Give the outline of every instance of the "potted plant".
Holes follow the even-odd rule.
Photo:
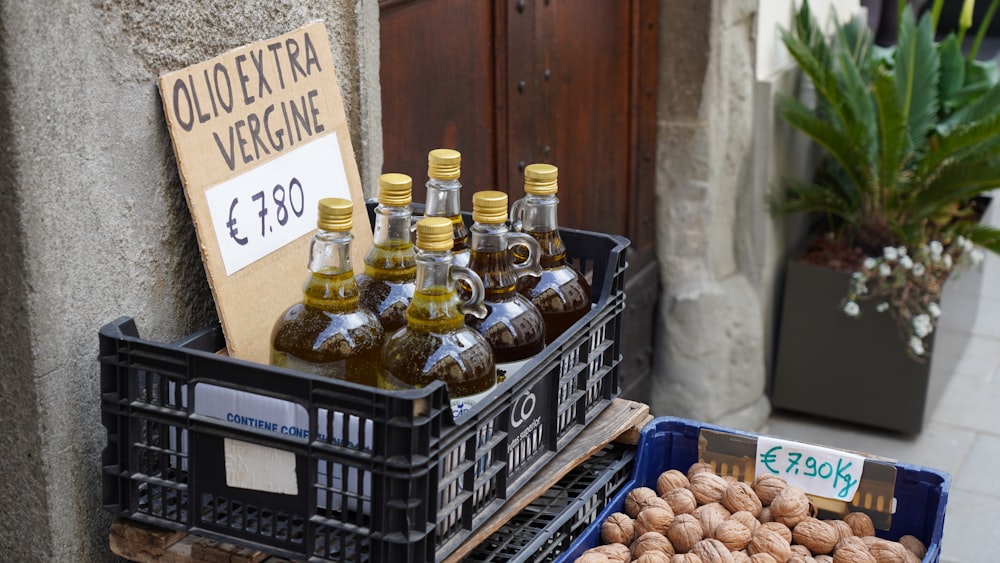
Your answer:
[[[941,0],[918,20],[901,0],[897,43],[889,48],[875,47],[869,27],[859,19],[836,25],[832,35],[824,35],[803,0],[791,30],[782,32],[784,44],[817,92],[814,108],[792,97],[778,98],[779,110],[784,119],[824,149],[813,180],[786,183],[769,196],[769,207],[776,216],[810,212],[823,217],[822,227],[787,267],[771,395],[773,406],[905,432],[921,431],[925,415],[936,324],[942,312],[942,287],[966,264],[982,260],[982,248],[1000,253],[1000,231],[980,224],[986,193],[1000,185],[1000,89],[995,62],[976,62],[975,52],[999,0],[994,0],[968,56],[959,48],[971,21],[971,6],[957,33],[934,39]]]

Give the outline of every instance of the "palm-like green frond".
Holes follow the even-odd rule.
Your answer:
[[[1000,255],[1000,230],[992,227],[980,224],[971,224],[970,227],[962,234],[973,243],[993,252]]]
[[[836,217],[846,222],[853,222],[855,217],[855,205],[840,194],[824,185],[795,180],[788,180],[783,186],[780,194],[770,193],[767,198],[767,203],[772,214],[783,216],[801,213],[819,212]]]
[[[941,42],[939,50],[941,69],[939,85],[940,104],[950,110],[956,107],[950,98],[962,89],[965,79],[965,60],[955,36],[951,34]]]
[[[900,25],[899,36],[894,56],[896,89],[900,99],[901,112],[908,125],[907,145],[909,151],[920,151],[925,147],[928,133],[932,127],[938,112],[938,100],[937,95],[940,70],[940,62],[938,53],[934,43],[934,31],[929,13],[924,15],[918,26],[915,22],[911,8],[907,6]]]
[[[965,124],[935,137],[933,142],[920,162],[915,174],[918,179],[926,178],[934,174],[940,166],[950,159],[957,159],[988,158],[1000,155],[1000,129],[1000,111],[973,123]]]
[[[788,123],[811,138],[815,142],[825,149],[838,163],[856,186],[861,187],[866,185],[865,165],[866,161],[865,156],[852,136],[816,115],[812,111],[799,101],[789,96],[779,95],[777,101],[779,112]]]
[[[953,204],[961,203],[986,191],[1000,187],[1000,163],[992,159],[978,162],[950,161],[941,167],[940,171],[928,184],[918,191],[907,204],[911,217],[918,219],[924,219],[934,217]]]
[[[874,92],[875,102],[878,109],[877,116],[879,145],[878,149],[878,169],[879,185],[886,188],[895,185],[903,166],[903,158],[907,137],[907,124],[900,106],[900,97],[896,89],[896,82],[888,75],[881,73],[874,77]]]

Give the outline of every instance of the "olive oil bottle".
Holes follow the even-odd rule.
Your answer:
[[[486,312],[482,304],[484,290],[482,282],[471,270],[454,265],[451,250],[453,242],[451,220],[441,217],[420,219],[416,224],[416,290],[406,313],[406,326],[388,337],[381,356],[382,369],[381,386],[388,389],[407,389],[423,387],[439,379],[447,384],[453,415],[457,418],[469,410],[495,387],[497,380],[493,351],[486,339],[465,324],[466,315],[481,316]],[[471,289],[469,300],[462,301],[456,291],[456,280],[461,280]]]
[[[426,184],[425,217],[446,217],[452,222],[453,234],[453,253],[455,266],[467,267],[469,261],[469,231],[463,220],[461,212],[461,184],[460,179],[461,153],[452,149],[434,149],[428,153],[428,180]]]
[[[379,353],[384,341],[384,332],[376,315],[359,305],[359,291],[351,264],[352,218],[353,205],[350,200],[339,198],[324,198],[319,201],[318,229],[311,242],[309,265],[310,274],[303,287],[303,300],[287,309],[276,322],[271,337],[271,364],[376,387]]]
[[[379,181],[378,204],[375,210],[373,244],[366,254],[364,272],[357,277],[361,305],[377,314],[386,334],[390,334],[406,325],[406,310],[414,294],[416,270],[414,249],[411,240],[411,223],[412,179],[406,174],[390,173],[381,175]]]
[[[536,240],[529,235],[510,232],[506,223],[508,217],[506,193],[496,191],[480,191],[473,195],[473,224],[471,228],[471,243],[470,268],[482,279],[485,291],[484,303],[488,312],[484,318],[467,317],[468,324],[485,336],[493,348],[498,370],[503,377],[511,375],[526,361],[542,350],[545,344],[545,324],[540,312],[527,298],[515,290],[521,277],[538,276],[541,272],[539,261],[540,249]],[[515,263],[512,259],[512,248],[526,250],[524,260]]]
[[[591,293],[590,286],[580,273],[566,262],[566,248],[560,236],[557,222],[558,186],[557,182],[558,168],[550,164],[532,164],[525,167],[524,197],[511,206],[511,217],[514,227],[534,237],[540,245],[542,273],[539,277],[523,277],[519,279],[518,291],[527,296],[539,310],[545,320],[546,330],[546,344],[551,343],[591,309]]]

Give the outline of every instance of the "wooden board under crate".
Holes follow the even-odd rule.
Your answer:
[[[444,561],[451,563],[459,561],[522,509],[555,484],[574,467],[613,441],[636,444],[639,430],[652,418],[647,404],[615,398],[608,407],[567,446],[553,458],[528,484],[509,499],[498,512],[479,528]],[[184,532],[170,530],[118,517],[112,524],[109,536],[109,545],[114,554],[137,563],[191,563],[198,562],[221,563],[290,563],[287,559],[272,556],[268,553],[202,537]]]

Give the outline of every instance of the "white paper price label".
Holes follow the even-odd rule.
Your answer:
[[[326,197],[352,198],[336,134],[328,134],[206,191],[206,196],[214,230],[227,275],[229,276],[292,241],[316,229],[318,201]]]
[[[858,488],[863,470],[864,456],[835,449],[768,437],[759,436],[757,442],[755,475],[759,476],[767,474],[777,475],[783,478],[791,485],[797,486],[809,494],[848,502],[852,500]]]

